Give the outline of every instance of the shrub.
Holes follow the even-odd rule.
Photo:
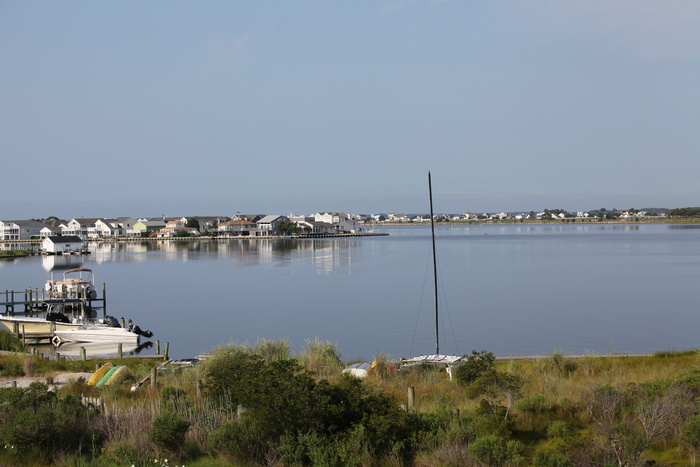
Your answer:
[[[24,367],[17,361],[13,361],[8,362],[4,367],[0,367],[0,376],[10,377],[14,377],[25,376]]]
[[[163,412],[155,418],[149,432],[149,437],[154,444],[159,447],[172,452],[178,452],[181,450],[185,440],[185,436],[189,428],[190,424],[182,417],[172,412]]]
[[[0,350],[7,351],[18,352],[22,352],[26,349],[21,339],[17,335],[10,331],[0,330]]]
[[[209,438],[209,444],[215,451],[225,454],[242,462],[252,462],[260,464],[264,462],[267,455],[270,450],[268,439],[261,435],[261,428],[255,419],[248,417],[244,417],[239,421],[231,421],[223,424],[217,429],[212,432]]]
[[[14,388],[0,389],[0,443],[15,446],[20,453],[34,453],[47,459],[59,453],[72,453],[78,450],[88,451],[99,444],[99,435],[92,429],[91,422],[94,415],[83,407],[78,396],[70,396],[60,399],[55,392],[48,391],[46,384],[34,382],[27,388]]]
[[[551,409],[551,405],[546,397],[540,394],[530,396],[526,397],[520,400],[516,403],[515,407],[519,410],[536,414],[541,414]]]
[[[571,467],[572,465],[570,461],[560,454],[555,454],[548,451],[542,450],[538,450],[535,454],[533,461],[533,465],[536,467]]]
[[[476,350],[472,350],[472,355],[466,356],[466,360],[455,369],[455,379],[459,382],[466,385],[470,384],[478,379],[484,372],[493,371],[495,370],[495,357],[492,353],[485,350],[478,352]]]
[[[469,452],[474,459],[481,465],[488,466],[517,466],[525,463],[525,458],[521,455],[524,447],[521,442],[514,440],[507,441],[499,436],[491,435],[478,438],[470,445]]]
[[[548,423],[547,430],[547,437],[551,439],[552,438],[560,438],[564,439],[567,438],[570,432],[569,428],[566,422],[562,421],[552,421]]]

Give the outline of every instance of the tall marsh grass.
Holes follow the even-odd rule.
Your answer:
[[[328,341],[324,341],[317,337],[312,340],[307,338],[306,344],[298,359],[303,366],[317,375],[318,377],[326,379],[336,379],[342,370],[343,366],[337,346]]]

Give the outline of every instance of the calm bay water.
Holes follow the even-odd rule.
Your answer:
[[[107,283],[107,314],[130,319],[155,333],[154,339],[170,343],[170,354],[176,358],[193,357],[225,343],[254,343],[258,338],[287,339],[296,353],[314,336],[335,343],[344,359],[371,359],[378,351],[396,357],[434,352],[435,344],[430,226],[409,226],[375,229],[390,236],[340,239],[298,240],[294,239],[94,244],[86,257],[35,257],[0,263],[0,291],[42,287],[53,269],[55,276],[68,267],[91,267],[97,283]],[[485,348],[497,355],[522,355],[564,353],[639,353],[699,347],[700,315],[697,311],[697,289],[700,282],[700,229],[666,224],[571,225],[436,226],[440,291],[440,352],[461,354]]]

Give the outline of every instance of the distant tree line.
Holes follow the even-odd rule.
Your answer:
[[[676,208],[670,210],[669,215],[673,217],[700,217],[700,207],[687,207],[685,208]]]

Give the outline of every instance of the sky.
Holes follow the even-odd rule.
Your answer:
[[[428,213],[427,172],[431,171],[435,211],[453,213],[514,211],[615,209],[700,206],[700,8],[698,0],[503,0],[354,0],[350,2],[136,1],[0,1],[0,219],[233,215],[237,213],[304,214],[330,210],[354,213]]]

